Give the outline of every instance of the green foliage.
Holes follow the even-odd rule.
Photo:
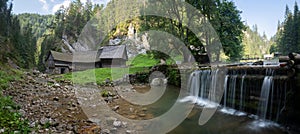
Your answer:
[[[11,97],[6,97],[1,94],[0,95],[0,128],[4,128],[5,130],[5,132],[11,132],[18,131],[21,133],[29,133],[30,131],[28,121],[24,120],[21,119],[21,115],[17,112],[15,111],[19,109],[15,103],[11,100]]]
[[[169,67],[167,72],[168,82],[169,83],[176,86],[180,87],[181,85],[181,78],[180,73],[178,69],[174,69]]]
[[[0,47],[1,45],[0,54],[0,60],[6,62],[6,58],[8,57],[14,61],[16,61],[16,64],[23,68],[31,68],[35,67],[36,63],[36,54],[37,48],[36,44],[37,36],[38,34],[40,37],[42,31],[38,28],[36,28],[42,25],[37,26],[32,23],[35,22],[39,24],[42,23],[41,20],[36,20],[32,19],[35,17],[29,17],[31,15],[27,14],[21,15],[21,19],[18,18],[18,16],[12,15],[11,10],[13,5],[12,5],[11,1],[7,0],[1,0],[0,3],[0,40]],[[27,17],[29,18],[25,19]]]
[[[1,8],[0,13],[0,36],[4,37],[8,37],[10,33],[11,28],[10,24],[11,22],[11,18],[12,4],[10,0],[0,0],[0,10]]]
[[[241,20],[240,14],[241,12],[237,10],[233,2],[225,0],[206,0],[202,1],[194,0],[187,0],[186,2],[190,4],[199,10],[206,18],[212,25],[218,34],[221,42],[223,46],[225,54],[230,57],[231,60],[236,60],[241,57],[242,48],[241,44],[242,40],[243,30],[246,28]],[[170,16],[176,16],[177,21],[155,16],[143,16],[141,19],[141,31],[148,30],[158,30],[165,31],[173,35],[181,40],[190,50],[194,56],[203,53],[207,52],[207,48],[208,48],[213,44],[215,39],[209,39],[205,41],[199,41],[199,40],[188,27],[190,19],[186,20],[182,19],[187,15],[187,18],[200,17],[202,16],[193,16],[193,14],[186,14],[182,11],[188,11],[191,9],[186,9],[179,3],[173,2],[168,5],[174,8],[169,12]],[[152,1],[150,0],[148,4],[149,6],[149,10],[154,9],[158,10],[163,9],[164,4],[161,4],[161,1]],[[183,55],[184,61],[188,61],[189,57],[184,51],[180,51]],[[215,53],[216,57],[216,61],[219,61],[221,57],[221,52]],[[155,40],[150,40],[153,44],[157,44]],[[205,49],[203,43],[207,45]],[[218,49],[216,48],[209,48],[212,49]],[[192,46],[195,49],[191,49]],[[183,22],[185,22],[186,26]],[[177,47],[180,48],[180,46]]]
[[[159,59],[155,59],[153,55],[151,54],[141,54],[137,56],[132,59],[131,59],[127,62],[130,63],[130,66],[138,67],[142,67],[153,66],[159,64],[160,60],[159,62]]]
[[[6,129],[5,130],[6,133],[9,132],[19,131],[21,133],[27,133],[30,131],[28,121],[24,120],[21,119],[21,116],[17,111],[20,107],[15,104],[12,100],[12,98],[7,96],[3,96],[1,92],[0,93],[0,128]],[[1,65],[0,70],[0,91],[7,88],[10,82],[12,81],[19,80],[21,76],[21,72],[20,71],[12,70],[5,66],[6,65]]]
[[[55,14],[55,16],[48,16],[44,16],[49,19],[47,19],[47,28],[43,34],[42,38],[40,41],[40,47],[38,60],[38,64],[39,70],[44,71],[45,69],[44,62],[50,50],[61,51],[65,50],[67,51],[70,49],[64,44],[63,40],[67,41],[70,44],[77,42],[83,29],[90,19],[91,21],[92,17],[94,17],[95,14],[102,10],[103,6],[104,5],[98,6],[100,5],[93,5],[90,1],[86,1],[88,2],[84,4],[79,0],[76,0],[71,2],[68,8],[60,7],[60,8]],[[96,34],[93,38],[89,36],[89,37],[98,41],[98,38],[100,38],[100,35]],[[96,29],[100,27],[92,27]]]
[[[9,82],[13,81],[18,80],[21,78],[21,72],[17,70],[7,69],[9,68],[4,65],[0,64],[1,68],[0,66],[0,91],[7,88],[9,86]]]
[[[294,9],[294,13],[292,13],[289,9],[287,5],[285,13],[285,18],[284,22],[278,24],[278,29],[275,38],[276,43],[273,44],[272,49],[277,51],[282,52],[282,54],[286,55],[292,52],[300,52],[300,11],[299,11],[297,3],[295,3]]]
[[[136,79],[136,83],[147,83],[149,79],[149,73],[147,72],[140,72],[142,73],[139,72],[137,73],[135,74],[137,74]]]
[[[216,0],[218,4],[217,9],[218,9],[215,14],[217,14],[216,18],[211,20],[213,25],[217,31],[220,37],[221,42],[226,56],[230,57],[230,60],[235,61],[241,58],[242,54],[243,46],[242,47],[243,32],[246,28],[242,21],[240,16],[241,12],[236,7],[232,1],[228,1],[226,0],[218,2],[218,0]]]
[[[272,41],[269,41],[266,36],[265,33],[262,37],[258,32],[257,25],[254,25],[252,29],[251,30],[248,26],[245,32],[244,38],[243,41],[244,50],[243,57],[246,58],[262,58],[264,54],[269,54],[270,49],[271,47]]]
[[[31,33],[32,33],[34,37],[39,38],[43,36],[43,35],[51,24],[52,22],[53,24],[54,16],[52,15],[43,15],[35,14],[25,13],[23,14],[18,14],[17,16],[20,22],[20,26],[22,30],[20,31],[23,31],[29,28],[31,28]]]
[[[100,94],[101,94],[102,97],[109,97],[109,91],[107,90],[102,90]]]

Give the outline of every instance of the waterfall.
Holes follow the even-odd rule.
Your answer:
[[[244,112],[249,112],[256,115],[262,119],[279,120],[283,110],[285,109],[286,97],[287,92],[288,88],[288,81],[285,76],[279,79],[278,74],[274,75],[275,69],[267,68],[264,73],[264,77],[261,77],[261,71],[257,71],[257,72],[250,70],[251,72],[244,71],[234,70],[229,71],[223,79],[224,81],[223,85],[219,85],[218,81],[220,77],[218,75],[224,72],[217,69],[215,70],[202,70],[194,71],[190,76],[188,82],[188,86],[189,94],[190,95],[179,101],[186,102],[190,101],[200,106],[207,107],[215,107],[220,105],[215,103],[218,97],[223,94],[223,108],[220,109],[221,112],[233,115],[241,116],[245,116],[247,114]],[[217,88],[221,86],[224,92],[220,92]],[[252,107],[256,104],[259,104],[254,107]],[[252,111],[255,109],[257,111]]]
[[[210,107],[216,107],[219,105],[216,103],[215,102],[217,98],[217,91],[216,87],[218,81],[218,77],[219,69],[211,71],[212,70],[203,70],[195,71],[192,73],[191,74],[188,81],[188,86],[189,96],[186,97],[178,101],[182,102],[186,102],[190,101],[193,103],[195,103],[201,106]]]
[[[213,70],[211,74],[211,80],[210,87],[209,98],[207,98],[211,101],[215,102],[216,100],[216,86],[218,78],[218,75],[219,69],[215,70]]]
[[[239,110],[243,110],[244,102],[244,80],[246,76],[247,75],[243,75],[242,78],[241,86],[240,91],[240,103],[239,106],[240,104]]]
[[[206,96],[207,90],[207,84],[210,80],[209,81],[210,74],[209,76],[210,72],[209,70],[205,70],[201,72],[201,76],[200,81],[201,87],[200,91],[201,91],[200,97],[203,98],[208,97]]]
[[[226,75],[224,83],[224,99],[223,100],[224,104],[223,104],[226,109],[227,97],[227,84],[228,86],[227,82],[228,84],[228,79],[229,75]]]
[[[199,79],[200,71],[197,71],[193,72],[190,76],[189,80],[189,84],[190,88],[189,89],[190,95],[194,97],[195,98],[191,101],[194,103],[195,103],[198,97],[199,93],[199,85],[200,85],[199,81],[200,83]]]
[[[273,81],[273,77],[271,76],[266,76],[264,79],[261,91],[259,105],[257,115],[263,119],[266,119],[267,112],[268,108],[269,98],[271,86]]]
[[[234,75],[230,77],[229,90],[229,94],[230,96],[229,97],[231,105],[230,106],[231,108],[235,108],[235,103],[236,89],[236,83],[237,75]]]

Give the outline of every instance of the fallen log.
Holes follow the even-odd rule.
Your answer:
[[[280,56],[279,58],[279,62],[288,62],[292,60],[294,63],[294,65],[299,65],[300,63],[300,54],[295,53],[291,53],[287,56]]]

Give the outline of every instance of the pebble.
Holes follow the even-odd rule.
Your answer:
[[[131,130],[126,130],[126,134],[130,134],[134,132]]]
[[[126,128],[128,123],[126,122],[122,122],[122,126],[125,128]]]
[[[134,112],[134,109],[133,108],[129,108],[130,112]]]
[[[60,87],[60,84],[56,83],[52,86],[54,86],[56,88]]]
[[[119,109],[120,108],[118,104],[117,106],[113,107],[112,110],[115,111]]]
[[[110,134],[110,130],[108,129],[103,129],[102,132],[104,134]]]
[[[40,123],[41,125],[45,125],[45,124],[50,122],[51,121],[47,118],[42,118],[41,120],[40,118]]]
[[[122,122],[120,121],[114,121],[113,124],[114,127],[121,127],[122,126]]]
[[[54,97],[53,100],[55,101],[59,101],[59,97]]]
[[[136,119],[138,117],[135,115],[130,115],[129,118],[132,119]]]
[[[108,117],[106,120],[106,121],[108,125],[113,125],[114,121],[118,120],[117,119],[113,117]]]
[[[149,109],[145,108],[142,108],[142,111],[147,111]]]
[[[138,115],[141,117],[145,117],[146,115],[147,114],[142,114],[144,113]]]

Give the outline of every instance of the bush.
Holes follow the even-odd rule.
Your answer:
[[[21,119],[21,117],[20,113],[16,112],[20,108],[12,101],[11,97],[7,97],[0,94],[0,128],[2,128],[6,131],[4,132],[12,132],[17,131],[21,133],[28,133],[30,130],[28,121],[24,120]]]
[[[20,113],[16,112],[21,108],[15,104],[12,100],[12,97],[5,96],[0,92],[0,128],[3,129],[4,129],[5,133],[10,133],[14,132],[23,133],[29,133],[30,129],[29,130],[29,125],[28,121],[24,120],[22,120]],[[21,77],[21,72],[16,70],[8,69],[10,68],[0,65],[2,66],[0,72],[0,91],[6,89],[8,88],[10,82],[15,80],[19,80]]]

